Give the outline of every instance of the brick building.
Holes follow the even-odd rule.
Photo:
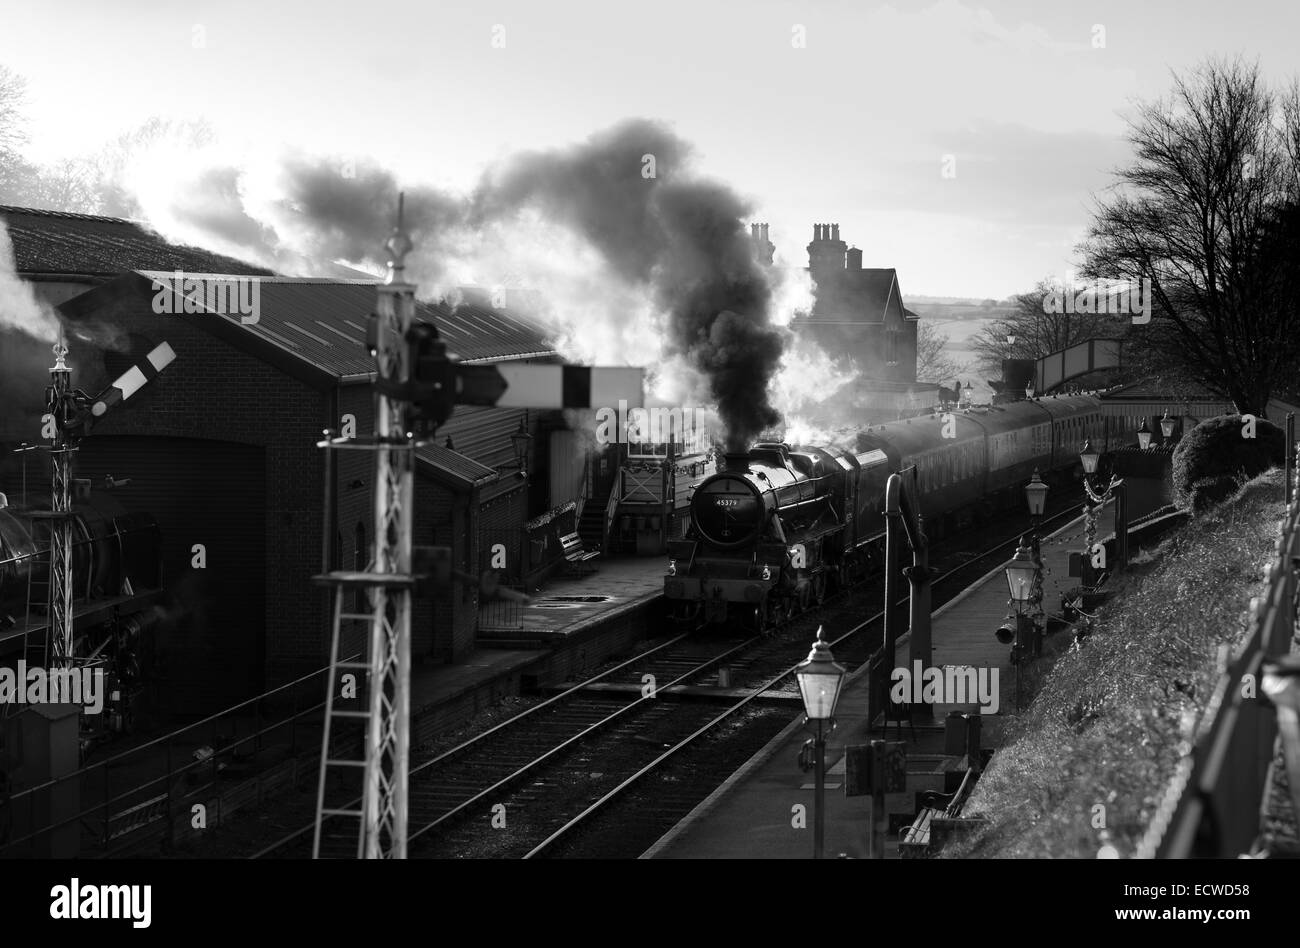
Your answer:
[[[96,393],[161,341],[176,351],[176,362],[121,409],[105,417],[82,443],[74,473],[99,485],[106,474],[131,482],[116,488],[124,505],[153,513],[162,529],[164,581],[172,591],[175,617],[160,648],[175,712],[201,713],[236,702],[326,663],[330,614],[327,593],[309,581],[322,567],[324,458],[316,444],[326,427],[366,434],[372,429],[372,361],[364,345],[366,320],[376,299],[375,282],[284,278],[223,258],[169,245],[128,221],[5,210],[21,275],[59,307],[69,328],[74,386]],[[529,469],[547,470],[549,431],[560,424],[553,413],[461,408],[417,456],[415,543],[451,546],[455,566],[474,575],[485,565],[486,539],[518,544],[516,527],[550,504],[545,487],[518,471],[509,435],[523,426],[536,439]],[[557,361],[537,326],[505,312],[472,305],[456,308],[420,303],[417,317],[433,321],[452,350],[467,361]],[[335,451],[331,568],[364,567],[373,539],[373,456],[366,451]],[[459,583],[438,601],[417,603],[411,652],[416,661],[457,661],[473,647],[478,611],[478,590]],[[258,321],[206,312],[158,314],[159,282],[178,268],[205,286],[238,275],[259,277]],[[0,434],[0,484],[12,491],[19,480],[19,459],[1,449],[39,438],[39,413]],[[40,484],[49,476],[28,459],[30,480]]]
[[[814,306],[809,316],[792,321],[791,328],[818,343],[843,368],[854,372],[854,402],[875,415],[861,420],[890,420],[901,414],[915,414],[937,404],[937,385],[916,382],[918,315],[905,308],[895,268],[864,268],[862,251],[841,239],[838,224],[815,224],[813,239],[807,246],[809,265],[807,269],[814,283]],[[771,261],[771,247],[764,228],[755,235],[760,243],[760,257]]]

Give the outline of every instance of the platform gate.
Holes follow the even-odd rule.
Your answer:
[[[524,538],[523,531],[517,528],[483,530],[480,534],[479,557],[479,574],[495,568],[500,574],[501,587],[525,593],[521,570]],[[513,630],[521,628],[520,612],[521,604],[516,599],[494,598],[481,600],[479,630]],[[506,569],[499,569],[499,555],[504,549]]]

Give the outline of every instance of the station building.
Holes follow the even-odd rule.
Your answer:
[[[336,451],[332,496],[324,498],[324,453],[317,445],[325,428],[371,433],[373,362],[364,344],[366,320],[376,303],[376,280],[290,278],[197,249],[175,247],[131,221],[2,207],[21,278],[59,310],[67,327],[74,387],[95,394],[162,341],[171,344],[177,358],[161,375],[96,425],[79,449],[74,474],[98,486],[110,475],[123,505],[155,515],[163,537],[163,581],[171,589],[175,619],[158,649],[175,714],[200,714],[225,707],[323,666],[327,661],[332,594],[312,584],[328,549],[329,568],[363,568],[373,540],[373,455],[363,451]],[[417,455],[415,544],[450,546],[455,568],[477,576],[493,543],[506,544],[511,568],[526,554],[519,525],[586,489],[587,458],[567,455],[552,463],[552,439],[565,443],[564,420],[557,412],[460,408]],[[450,350],[469,362],[559,362],[541,328],[517,313],[468,302],[454,308],[420,302],[416,317],[434,322]],[[413,624],[412,659],[430,663],[456,662],[474,648],[480,593],[473,585],[458,582],[435,601],[418,601]],[[203,285],[254,276],[260,282],[257,320],[157,305],[176,269]],[[39,442],[41,390],[17,415],[0,421],[0,488],[17,498],[22,481],[45,487],[49,477],[41,452],[13,453],[18,442]],[[53,358],[48,345],[13,336],[24,361],[24,374],[40,385]],[[336,530],[327,546],[322,532],[327,501]],[[514,445],[531,444],[522,465]],[[558,481],[536,475],[556,468]]]

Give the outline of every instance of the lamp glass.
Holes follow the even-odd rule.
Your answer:
[[[1031,599],[1034,575],[1036,568],[1032,563],[1026,564],[1016,564],[1008,565],[1005,569],[1010,594],[1012,599],[1018,602],[1024,602]]]
[[[1175,421],[1169,417],[1167,411],[1160,422],[1160,425],[1163,436],[1167,439],[1173,436]]]
[[[1139,447],[1144,450],[1150,446],[1152,436],[1149,431],[1139,430],[1137,435]]]
[[[1040,516],[1044,512],[1046,495],[1049,489],[1047,485],[1041,480],[1036,470],[1033,477],[1025,489],[1029,510],[1032,516]]]
[[[819,636],[807,659],[794,670],[798,682],[808,720],[829,720],[833,715],[845,673],[845,669],[833,661],[830,650],[819,630]]]
[[[1095,474],[1100,456],[1100,455],[1091,445],[1090,441],[1085,441],[1084,445],[1080,452],[1080,459],[1086,474]]]

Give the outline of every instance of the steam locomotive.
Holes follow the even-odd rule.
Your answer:
[[[90,493],[88,481],[79,480],[72,510],[72,553],[74,654],[103,666],[110,700],[106,703],[102,725],[109,730],[127,729],[130,704],[142,678],[140,665],[145,636],[163,612],[159,607],[161,566],[159,529],[151,515],[128,511],[117,499],[103,492]],[[52,519],[48,497],[39,497],[32,506],[11,506],[4,494],[0,494],[0,663],[13,667],[20,660],[45,666],[50,580],[50,540]]]
[[[762,631],[819,602],[833,589],[856,583],[878,569],[884,557],[884,488],[890,473],[910,471],[931,538],[992,519],[998,511],[1023,502],[1022,489],[1036,469],[1049,483],[1075,473],[1079,446],[1086,440],[1107,451],[1136,441],[1136,420],[1104,417],[1095,395],[1047,397],[904,420],[871,427],[859,435],[857,452],[759,442],[746,453],[725,455],[717,473],[700,484],[691,501],[691,522],[683,539],[671,541],[664,591],[678,620],[696,625],[736,621]]]

